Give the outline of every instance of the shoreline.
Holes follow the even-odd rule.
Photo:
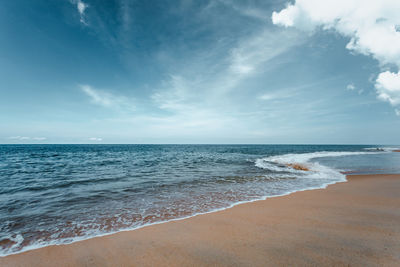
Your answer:
[[[324,184],[319,187],[312,187],[291,191],[281,194],[270,196],[265,196],[257,199],[240,201],[233,203],[226,207],[212,210],[205,212],[197,213],[184,217],[171,219],[164,221],[155,222],[143,225],[133,228],[120,229],[114,232],[105,233],[92,236],[85,236],[81,238],[77,238],[69,242],[61,243],[57,243],[57,240],[54,240],[54,243],[50,243],[43,245],[34,245],[28,246],[22,250],[10,253],[6,255],[0,255],[0,264],[1,262],[1,258],[17,255],[31,251],[42,249],[53,246],[59,246],[70,245],[79,242],[90,240],[96,238],[100,238],[110,236],[121,233],[139,230],[144,228],[158,225],[172,222],[184,220],[199,216],[220,212],[231,209],[237,206],[248,204],[260,201],[264,201],[271,198],[277,198],[287,196],[299,192],[309,191],[316,190],[322,190],[327,188],[328,186],[340,183],[344,183],[348,182],[348,176],[354,174],[348,173],[341,173],[346,176],[344,180],[340,181],[336,181]]]
[[[205,266],[214,264],[223,265],[234,265],[247,258],[236,250],[242,246],[237,239],[224,242],[230,235],[224,235],[216,240],[210,233],[209,229],[218,229],[217,236],[228,229],[218,227],[218,222],[224,221],[242,239],[254,244],[254,238],[258,239],[257,233],[262,234],[258,228],[264,225],[275,226],[288,223],[287,217],[295,216],[294,221],[301,221],[309,218],[300,216],[298,208],[293,210],[292,205],[297,205],[310,197],[318,202],[305,203],[301,208],[306,213],[320,202],[328,207],[334,205],[323,200],[327,198],[336,198],[332,193],[340,194],[349,191],[347,197],[354,200],[359,193],[357,186],[370,188],[362,194],[368,193],[367,199],[374,198],[379,205],[386,194],[393,195],[392,189],[400,188],[400,175],[353,175],[347,176],[348,182],[331,184],[324,189],[308,189],[277,197],[269,197],[265,200],[260,200],[235,205],[231,208],[209,213],[146,226],[132,231],[128,230],[62,245],[52,245],[7,256],[0,258],[0,265],[5,266],[48,266],[57,261],[61,266],[80,265],[87,265],[89,259],[96,265],[122,265],[126,264],[149,265],[181,265],[192,264]],[[231,257],[231,262],[225,262],[219,257],[221,246],[217,247],[215,254],[210,262],[207,256],[199,257],[187,252],[176,256],[165,254],[165,252],[173,250],[184,251],[188,245],[193,251],[204,247],[204,242],[214,244],[224,244],[223,253],[235,251],[238,255]],[[263,259],[259,257],[265,253],[256,253],[257,249],[254,253],[248,252],[257,258],[243,261],[241,265],[262,265]],[[258,214],[260,210],[275,210],[270,219]],[[288,262],[289,259],[281,259],[273,264],[289,263],[301,265],[301,261]],[[309,225],[293,224],[291,230],[297,233],[296,228],[301,229]],[[377,199],[375,186],[381,186],[383,194]],[[291,242],[280,242],[278,237],[275,245],[279,247],[285,244],[290,247]],[[400,235],[400,229],[395,228],[392,234],[398,239]],[[395,195],[392,200],[400,208],[400,198]],[[277,232],[283,237],[289,238],[286,232],[278,229]],[[196,247],[191,243],[195,240],[199,241],[202,246]],[[400,264],[400,258],[389,257],[388,261],[393,260]],[[318,215],[315,219],[319,218],[318,213],[325,213],[325,207],[312,216]],[[136,249],[129,254],[125,251],[132,246]],[[245,218],[239,216],[242,212],[251,214]],[[265,255],[275,258],[277,254],[271,252]],[[386,208],[384,204],[376,212],[380,213]],[[197,228],[209,230],[199,234]],[[104,253],[111,256],[104,262]],[[355,202],[351,205],[342,209],[354,208]],[[274,247],[272,243],[264,241],[266,245]],[[400,209],[395,210],[399,215],[396,219],[400,219]],[[373,249],[369,249],[365,257],[369,255]],[[159,255],[155,259],[147,255]],[[371,209],[368,205],[360,210]],[[335,200],[343,204],[340,198]],[[333,216],[328,211],[325,215]],[[300,242],[298,238],[292,241]],[[364,203],[357,203],[358,207]],[[387,229],[380,229],[380,231],[387,231]],[[247,226],[242,228],[241,223]],[[287,209],[276,208],[280,206]],[[322,234],[327,234],[322,229]],[[271,232],[276,237],[277,233]],[[165,256],[160,258],[160,253]],[[275,213],[279,213],[278,219]],[[231,249],[225,249],[226,245]],[[359,260],[364,259],[363,255]],[[252,234],[252,238],[247,237]],[[267,235],[267,239],[272,237]],[[181,262],[184,258],[185,262]]]

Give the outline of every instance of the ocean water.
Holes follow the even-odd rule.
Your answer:
[[[379,146],[319,145],[0,145],[0,257],[53,244],[63,244],[120,231],[134,229],[148,225],[228,208],[239,203],[282,195],[301,190],[324,187],[329,184],[345,181],[345,175],[340,172],[365,173],[400,173],[400,153],[391,152],[394,148],[375,149]],[[286,165],[292,163],[302,164],[311,171],[296,170]]]

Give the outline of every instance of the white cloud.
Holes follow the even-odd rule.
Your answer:
[[[394,106],[399,105],[400,103],[400,72],[396,73],[392,73],[392,72],[387,71],[385,72],[380,73],[376,81],[376,87],[378,95],[378,98],[388,102]]]
[[[356,91],[360,96],[364,91],[364,89],[357,89],[355,85],[352,83],[350,84],[348,84],[346,88],[347,90],[352,91]]]
[[[193,80],[191,84],[182,77],[177,75],[172,75],[169,80],[170,81],[164,82],[168,88],[165,90],[159,90],[150,97],[155,101],[159,108],[169,110],[179,110],[187,108],[184,103],[188,103],[188,98],[190,98],[190,90],[187,89],[193,86]]]
[[[112,96],[107,93],[99,91],[95,89],[88,85],[80,85],[80,87],[84,93],[85,93],[91,98],[92,102],[103,106],[108,107],[112,105]]]
[[[348,84],[346,88],[348,88],[346,89],[351,91],[355,90],[355,88],[354,84]]]
[[[381,66],[391,64],[400,68],[400,33],[399,29],[400,21],[400,1],[396,0],[379,0],[374,1],[356,0],[298,0],[293,4],[288,4],[287,7],[279,12],[273,12],[272,17],[273,23],[287,27],[293,26],[302,30],[311,31],[317,28],[328,29],[333,29],[345,36],[351,38],[346,48],[352,51],[373,57],[378,60]],[[389,102],[394,105],[400,104],[398,100],[400,79],[400,74],[386,71],[380,74],[376,83],[379,98]]]
[[[211,51],[207,50],[205,55],[198,60],[190,60],[182,71],[177,71],[164,81],[161,87],[152,94],[151,98],[158,108],[163,110],[161,117],[157,115],[150,121],[156,121],[159,127],[166,131],[174,129],[181,134],[182,132],[190,133],[203,130],[215,134],[222,134],[223,129],[241,129],[244,134],[249,132],[248,127],[244,127],[244,122],[238,109],[238,105],[231,97],[232,91],[241,91],[245,88],[247,79],[264,72],[270,66],[275,66],[268,63],[286,52],[294,46],[299,44],[303,39],[297,31],[280,32],[266,29],[262,29],[242,38],[226,54],[226,45],[217,46]],[[210,62],[202,59],[214,56],[218,58],[218,64],[214,59]],[[253,116],[246,114],[247,121]]]
[[[336,79],[331,77],[331,78],[323,80],[315,81],[311,83],[307,83],[300,85],[292,87],[284,88],[277,88],[276,87],[274,91],[269,90],[269,91],[263,94],[258,97],[259,100],[271,101],[280,100],[285,100],[296,97],[304,93],[304,90],[307,89],[320,85],[329,80],[334,79]]]
[[[230,73],[235,79],[239,74],[239,78],[243,78],[243,76],[247,76],[254,73],[260,65],[265,63],[274,58],[282,54],[294,46],[300,44],[300,35],[295,32],[288,32],[284,33],[280,32],[275,32],[268,30],[264,31],[244,40],[236,47],[231,50],[230,61]]]
[[[297,96],[297,92],[291,92],[284,90],[280,90],[278,91],[266,93],[262,95],[259,96],[258,99],[266,101],[273,101],[287,99],[294,97],[296,94]]]
[[[70,0],[72,4],[76,5],[76,7],[80,16],[80,22],[84,24],[84,25],[88,25],[87,24],[85,20],[85,12],[89,5],[85,3],[81,0]]]
[[[89,137],[91,138],[87,138],[91,141],[98,141],[99,142],[103,140],[102,138],[96,137]]]
[[[80,14],[83,15],[84,15],[84,12],[88,5],[81,1],[78,1],[77,3],[77,7]]]
[[[211,130],[219,129],[231,121],[231,117],[223,114],[216,109],[214,104],[210,103],[213,100],[209,98],[209,94],[200,90],[206,84],[195,80],[189,80],[177,75],[172,75],[169,80],[164,82],[165,87],[152,95],[152,99],[157,106],[161,109],[169,112],[169,115],[153,116],[146,116],[145,120],[156,125],[154,127],[165,132],[176,131],[178,128],[180,133],[184,132],[188,133],[192,131],[200,131],[199,127],[207,128]]]
[[[47,139],[48,138],[42,137],[36,137],[20,136],[13,136],[9,137],[9,139],[23,141],[31,140],[36,141],[43,141]]]
[[[11,136],[13,137],[9,137],[9,139],[16,140],[29,140],[30,138],[31,137],[21,136]]]
[[[90,97],[92,103],[105,107],[110,108],[114,108],[119,109],[125,111],[131,111],[134,109],[133,100],[123,96],[119,96],[100,90],[94,88],[89,85],[80,85],[80,87],[83,92]]]
[[[250,5],[244,1],[226,0],[219,0],[214,2],[219,2],[233,9],[239,13],[239,14],[253,18],[263,20],[267,20],[268,18],[267,13],[263,10],[261,9]]]

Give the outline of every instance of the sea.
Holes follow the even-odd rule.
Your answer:
[[[395,146],[347,145],[0,145],[0,257],[50,245],[65,244],[90,238],[180,219],[229,208],[239,204],[288,194],[302,190],[324,188],[328,185],[346,181],[345,174],[400,173],[400,153],[392,151],[399,148]],[[290,164],[298,164],[310,170],[295,170]]]

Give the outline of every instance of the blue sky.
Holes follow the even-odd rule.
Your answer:
[[[81,0],[16,0],[0,2],[0,143],[314,143],[397,144],[400,133],[400,92],[400,75],[398,71],[400,59],[400,34],[395,14],[400,8],[396,1],[386,0],[373,12],[360,1],[328,1],[324,7],[311,0],[291,1],[235,1],[221,0],[199,1],[145,1],[127,0],[103,1]],[[343,14],[336,10],[336,6],[349,12]],[[375,36],[364,30],[367,26]],[[363,14],[357,21],[355,14]],[[378,42],[386,37],[384,45]]]

